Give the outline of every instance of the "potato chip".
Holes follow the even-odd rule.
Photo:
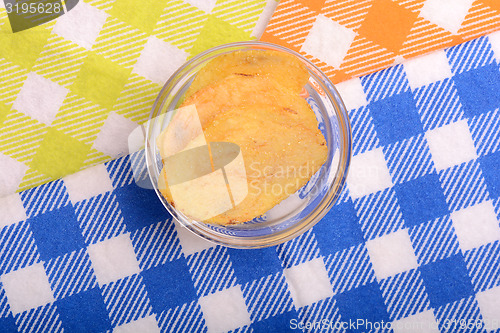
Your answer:
[[[179,162],[178,154],[189,154],[195,150],[207,151],[211,158],[203,157],[204,165],[191,157],[185,159],[190,162],[169,171],[171,178],[163,168],[160,190],[167,200],[186,215],[196,220],[218,224],[232,224],[246,222],[263,214],[304,186],[326,161],[328,150],[325,139],[319,129],[315,114],[299,93],[307,80],[305,67],[289,56],[283,56],[277,52],[251,51],[220,56],[211,62],[199,73],[190,89],[191,93],[185,100],[157,142],[166,166],[172,156]],[[223,152],[224,143],[231,143],[238,151]],[[171,179],[190,179],[183,186]]]
[[[237,106],[243,105],[264,104],[280,106],[277,110],[281,112],[289,113],[292,118],[302,123],[307,127],[317,128],[317,121],[315,115],[306,101],[296,93],[284,87],[273,78],[254,76],[242,76],[232,74],[219,81],[200,90],[184,101],[180,108],[195,105],[200,123],[204,126],[214,120],[217,115]],[[177,150],[200,134],[200,128],[193,119],[193,114],[189,112],[177,112],[173,117],[171,124],[158,140],[160,142],[168,142],[168,147],[172,149],[177,146]],[[175,153],[175,151],[168,151],[168,154]]]
[[[308,128],[288,114],[283,113],[280,107],[260,104],[241,106],[218,116],[204,131],[207,142],[231,142],[237,144],[241,149],[244,161],[249,192],[245,199],[232,209],[209,220],[209,222],[225,224],[247,221],[261,215],[301,188],[321,166],[325,161],[327,153],[327,148],[324,137],[317,128]]]
[[[232,74],[266,77],[269,77],[280,82],[280,84],[286,88],[298,93],[302,90],[309,78],[309,74],[303,63],[293,56],[280,52],[274,51],[252,50],[244,50],[220,55],[213,59],[204,67],[199,71],[186,93],[187,98],[197,91],[222,79]]]

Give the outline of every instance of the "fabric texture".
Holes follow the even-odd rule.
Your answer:
[[[450,46],[458,44],[496,30],[500,28],[500,2],[493,0],[311,0],[282,0],[277,8],[261,40],[282,45],[301,53],[318,65],[330,78],[335,83],[354,77],[358,77],[391,66],[396,62]]]
[[[145,165],[142,151],[85,170],[50,183],[0,199],[0,326],[3,331],[104,332],[114,329],[118,332],[195,332],[199,331],[268,332],[301,331],[363,332],[367,331],[406,332],[413,327],[413,332],[498,332],[500,328],[500,172],[500,64],[500,33],[495,33],[337,85],[349,109],[352,125],[354,154],[346,187],[333,208],[315,227],[298,238],[278,246],[257,250],[238,250],[217,246],[197,238],[171,220],[153,191],[135,185],[148,176],[136,166]]]
[[[262,14],[269,15],[275,1],[251,0],[243,2],[232,0],[171,0],[167,1],[145,0],[139,2],[130,0],[85,0],[54,21],[13,34],[6,9],[0,0],[0,160],[0,197],[9,194],[57,179],[82,169],[128,153],[127,138],[132,129],[147,120],[153,103],[163,84],[174,71],[190,57],[210,47],[229,42],[256,39],[267,20],[259,20]]]

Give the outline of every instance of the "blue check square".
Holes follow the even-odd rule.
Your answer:
[[[57,210],[50,211],[36,216],[32,218],[28,219],[32,231],[42,260],[47,260],[79,249],[85,246],[85,244],[72,206],[68,205]]]
[[[472,117],[498,108],[500,104],[500,70],[498,65],[494,63],[479,68],[464,72],[455,76],[454,81],[460,96],[460,100],[463,106],[466,117]]]
[[[197,297],[185,258],[181,258],[142,272],[142,280],[146,288],[154,312],[157,313],[170,308],[174,308],[179,305],[190,302]]]
[[[228,252],[232,265],[233,269],[236,275],[237,282],[240,284],[244,284],[251,281],[262,278],[261,277],[281,272],[281,262],[276,251],[276,247],[266,247],[268,248],[256,249],[249,251],[245,250],[228,248],[227,254]]]
[[[370,109],[375,125],[378,137],[382,145],[387,145],[413,136],[423,132],[423,127],[412,94],[409,92],[399,94],[371,103],[368,108]]]
[[[313,229],[319,247],[323,255],[331,254],[349,247],[357,245],[364,242],[363,236],[354,205],[351,200],[346,203],[338,205],[336,205],[330,210],[320,223],[316,224]]]
[[[103,299],[98,288],[94,288],[87,291],[75,294],[71,296],[62,299],[55,302],[64,330],[70,332],[87,332],[89,333],[105,331],[112,328],[105,306]]]
[[[343,322],[357,322],[360,318],[367,323],[381,323],[382,319],[385,322],[390,321],[378,283],[374,282],[345,292],[336,296],[337,304]],[[374,330],[363,325],[358,327],[352,332],[364,332]]]
[[[132,232],[139,229],[161,221],[165,221],[171,217],[157,196],[155,191],[138,187],[135,183],[133,184],[121,187],[115,190],[116,198],[127,228],[127,230]]]
[[[409,228],[419,224],[442,216],[448,214],[448,208],[437,174],[432,173],[427,175],[405,183],[394,186],[405,223]]]
[[[500,151],[483,157],[478,159],[486,184],[487,188],[491,198],[496,198],[500,197]]]
[[[0,318],[0,333],[4,333],[3,332],[7,333],[18,332],[14,317],[13,317],[11,313],[10,315],[6,317]]]
[[[469,276],[467,270],[462,254],[458,254],[423,266],[419,268],[430,302],[431,306],[435,308],[440,306],[469,296],[473,294],[473,287]]]

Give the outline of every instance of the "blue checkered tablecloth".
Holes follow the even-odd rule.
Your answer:
[[[500,65],[500,39],[497,35],[484,37],[420,58],[409,60],[382,71],[337,85],[350,109],[353,132],[354,152],[349,179],[341,197],[324,219],[302,236],[279,246],[256,250],[239,250],[213,245],[196,237],[172,221],[153,191],[136,186],[136,178],[146,178],[146,172],[132,175],[132,165],[143,165],[144,153],[138,152],[45,185],[0,199],[0,332],[195,332],[199,331],[270,332],[294,331],[377,332],[500,332]]]

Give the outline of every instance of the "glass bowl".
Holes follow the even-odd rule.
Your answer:
[[[301,55],[284,47],[264,42],[237,42],[223,45],[210,49],[194,57],[177,70],[164,85],[153,106],[149,121],[146,127],[146,159],[149,176],[159,198],[167,210],[180,224],[199,236],[215,243],[236,248],[258,248],[276,245],[297,237],[308,230],[321,220],[334,204],[344,186],[351,157],[351,130],[347,112],[339,94],[325,74],[307,59]],[[245,223],[229,225],[209,224],[191,219],[171,205],[160,192],[157,185],[162,167],[162,160],[156,142],[157,137],[167,126],[174,111],[199,70],[213,58],[226,53],[251,49],[256,50],[269,50],[287,53],[299,59],[304,63],[310,74],[309,81],[302,94],[315,113],[319,124],[319,128],[325,137],[328,148],[327,160],[305,186],[260,217]]]

